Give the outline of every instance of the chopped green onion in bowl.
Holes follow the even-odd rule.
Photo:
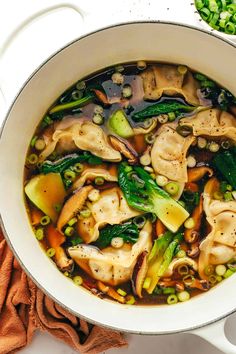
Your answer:
[[[202,20],[213,29],[230,36],[236,35],[236,5],[234,0],[223,1],[209,0],[208,1],[204,0],[195,0],[195,6]]]

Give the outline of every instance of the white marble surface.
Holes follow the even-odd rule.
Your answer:
[[[98,1],[94,0],[71,0],[62,3],[72,3],[83,9],[84,22],[83,18],[71,8],[63,8],[41,17],[30,25],[18,35],[16,39],[0,58],[0,82],[4,95],[4,100],[0,99],[0,109],[1,119],[21,86],[37,66],[51,54],[68,42],[88,31],[117,22],[122,22],[126,20],[142,20],[151,19],[168,20],[197,25],[196,18],[192,10],[191,1],[187,0],[121,0],[117,1],[103,0]],[[107,354],[141,354],[145,353],[178,354],[186,353],[191,354],[220,354],[221,352],[200,338],[189,334],[180,334],[164,336],[128,336],[129,348],[107,351]],[[60,4],[60,1],[52,0],[43,0],[39,1],[33,0],[10,0],[0,2],[0,49],[15,28],[23,21],[33,14],[46,8]],[[20,352],[24,354],[39,354],[43,353],[58,354],[72,354],[77,353],[66,345],[56,340],[46,333],[37,332],[31,344]],[[236,330],[236,315],[232,315],[226,323],[226,332],[232,341]]]

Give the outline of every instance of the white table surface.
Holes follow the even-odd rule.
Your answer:
[[[134,19],[142,20],[155,19],[180,22],[197,26],[196,18],[192,10],[191,1],[187,0],[121,0],[117,1],[107,0],[73,0],[75,4],[81,6],[87,14],[87,19],[85,24],[82,18],[73,9],[60,9],[35,21],[19,34],[16,39],[6,51],[0,62],[0,85],[4,93],[5,103],[0,98],[0,119],[2,120],[4,115],[17,92],[26,79],[40,63],[62,46],[89,30],[108,25],[117,22]],[[218,354],[222,353],[202,339],[193,335],[186,333],[182,334],[161,336],[144,336],[128,335],[129,346],[127,349],[109,350],[107,354],[157,354]],[[9,0],[0,2],[0,48],[14,29],[23,21],[36,12],[40,11],[46,7],[57,5],[60,1],[50,0]],[[37,332],[31,344],[26,348],[20,351],[21,354],[71,354],[78,353],[46,333]],[[236,343],[235,337],[236,327],[236,314],[230,317],[226,324],[226,332],[229,338]]]

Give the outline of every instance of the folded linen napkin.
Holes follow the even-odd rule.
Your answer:
[[[40,290],[34,284],[26,275],[22,270],[9,248],[0,229],[0,354],[6,354],[13,353],[27,345],[31,340],[36,329],[47,331],[57,338],[65,342],[82,354],[96,354],[111,348],[124,346],[126,343],[121,334],[107,329],[89,324],[85,321],[78,318],[68,312],[49,298]]]

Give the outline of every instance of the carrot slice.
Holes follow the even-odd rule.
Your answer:
[[[102,103],[106,105],[110,104],[107,97],[105,93],[97,89],[92,89],[92,92],[93,90],[96,96]]]
[[[156,224],[156,233],[157,237],[159,237],[163,234],[165,233],[166,229],[165,225],[162,223],[160,219],[157,219]]]
[[[31,222],[33,226],[40,224],[40,221],[44,214],[43,213],[43,212],[38,209],[34,208],[33,208],[31,212]]]
[[[193,192],[198,192],[199,188],[197,184],[193,182],[187,182],[185,185],[185,189]]]
[[[138,134],[133,137],[134,141],[134,149],[135,149],[137,153],[142,153],[144,152],[146,148],[145,137],[143,134]]]

